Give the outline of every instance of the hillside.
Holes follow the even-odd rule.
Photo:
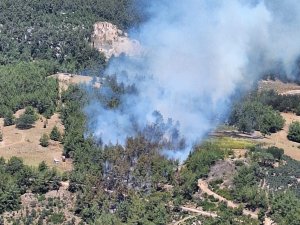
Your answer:
[[[275,8],[272,2],[258,4],[246,1],[236,1],[217,4],[209,1],[169,1],[95,0],[34,1],[24,0],[9,1],[3,0],[0,4],[0,212],[0,225],[168,225],[300,225],[300,85],[289,81],[288,76],[297,79],[299,59],[294,63],[293,74],[285,73],[285,60],[277,61],[278,52],[270,42],[269,37],[279,46],[290,64],[297,48],[296,43],[285,51],[281,41],[288,39],[284,33],[294,29],[288,25],[294,14],[283,24],[278,16],[275,24],[272,18],[275,9],[286,15],[283,6]],[[259,76],[275,78],[272,80],[260,80],[255,88],[249,89]],[[279,23],[284,31],[278,36],[268,27],[276,28]],[[278,3],[290,9],[294,9],[289,3]],[[298,36],[294,32],[290,37]]]

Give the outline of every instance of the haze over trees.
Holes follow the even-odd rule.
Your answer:
[[[280,225],[291,224],[300,224],[299,207],[300,186],[297,179],[300,175],[299,162],[286,157],[283,150],[275,147],[264,148],[257,146],[248,150],[245,160],[233,159],[235,167],[231,188],[220,188],[221,181],[214,181],[215,192],[244,206],[249,210],[260,210],[259,220],[244,216],[241,208],[232,209],[211,196],[198,196],[198,179],[206,179],[212,167],[218,162],[234,158],[232,149],[209,141],[195,146],[184,165],[179,166],[179,162],[167,159],[161,152],[166,147],[176,147],[185,146],[184,139],[164,140],[166,127],[170,126],[175,136],[179,136],[175,124],[167,123],[159,112],[154,112],[155,122],[142,130],[138,130],[137,135],[128,137],[123,145],[103,144],[102,139],[95,139],[87,128],[84,108],[93,98],[104,108],[117,110],[123,107],[124,95],[134,94],[136,90],[135,86],[117,82],[116,76],[106,76],[99,91],[89,87],[72,85],[59,96],[58,80],[47,76],[60,72],[86,72],[91,70],[102,71],[106,64],[104,56],[92,48],[89,42],[93,24],[98,21],[109,21],[126,30],[143,19],[133,8],[133,0],[75,0],[55,1],[37,0],[32,1],[18,0],[14,1],[2,0],[0,6],[0,117],[4,117],[4,126],[16,125],[19,129],[27,129],[34,125],[38,113],[48,118],[58,111],[66,131],[62,134],[56,125],[49,134],[41,134],[40,145],[46,147],[49,143],[49,139],[63,143],[63,155],[73,160],[73,170],[64,174],[50,168],[44,161],[36,168],[24,165],[22,159],[14,157],[8,160],[0,159],[0,180],[6,182],[0,182],[0,214],[20,209],[20,196],[27,192],[36,194],[41,200],[49,190],[59,190],[62,180],[69,182],[68,190],[76,196],[69,210],[88,224],[133,224],[164,225],[182,217],[181,206],[191,203],[218,214],[217,218],[197,218],[205,225],[249,224],[254,225],[259,224],[265,216],[269,216]],[[265,135],[279,131],[284,126],[284,121],[279,112],[286,111],[300,114],[299,97],[281,96],[273,92],[255,92],[236,104],[231,115],[229,122],[243,132],[261,131]],[[60,202],[48,199],[47,210],[27,212],[22,221],[26,224],[33,224],[33,218],[39,216],[38,224],[43,224],[44,218],[48,216],[47,223],[61,224],[65,222],[63,213],[53,211],[52,206]],[[298,122],[290,126],[289,139],[298,141],[300,130]],[[18,109],[26,109],[18,119],[13,116]],[[266,182],[267,190],[260,187],[262,180]],[[274,163],[278,163],[279,167],[274,167]],[[0,216],[0,224],[4,223]],[[19,223],[16,218],[15,224]]]
[[[282,129],[284,124],[284,120],[281,115],[270,106],[265,105],[258,101],[252,100],[246,100],[248,101],[243,101],[235,105],[229,120],[229,124],[235,125],[240,131],[247,132],[253,132],[254,130],[261,131],[261,133],[265,135],[267,134],[274,133]]]

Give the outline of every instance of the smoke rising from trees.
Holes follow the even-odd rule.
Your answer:
[[[127,136],[131,136],[148,130],[148,134],[158,132],[157,140],[163,144],[162,153],[171,158],[185,160],[193,145],[198,143],[226,117],[231,105],[232,99],[238,97],[245,91],[250,89],[259,78],[267,73],[279,73],[293,79],[297,73],[297,68],[296,64],[300,50],[300,14],[300,2],[296,0],[232,0],[228,1],[214,0],[175,0],[171,1],[163,0],[155,0],[148,3],[147,12],[150,17],[137,32],[130,34],[140,41],[144,49],[143,55],[135,58],[120,57],[112,60],[105,74],[114,74],[118,82],[122,83],[124,89],[130,89],[117,96],[109,85],[104,84],[100,91],[102,96],[109,98],[115,97],[121,102],[114,107],[108,107],[99,101],[95,100],[85,110],[89,120],[88,125],[94,136],[100,138],[105,143],[124,144]]]

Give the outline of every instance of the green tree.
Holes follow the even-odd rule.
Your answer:
[[[15,121],[16,119],[12,112],[9,112],[9,113],[5,115],[4,120],[4,126],[10,126],[15,124]]]
[[[25,111],[16,121],[16,127],[22,129],[27,129],[31,128],[33,124],[34,124],[37,119],[37,116],[34,109],[31,107],[26,107]]]
[[[284,150],[280,148],[278,148],[274,146],[270,147],[268,147],[266,151],[267,153],[272,154],[275,159],[280,160],[282,159],[284,152]]]
[[[56,141],[61,141],[62,136],[60,132],[57,127],[58,126],[54,126],[50,134],[50,139]]]
[[[300,201],[294,193],[290,191],[286,191],[288,192],[283,192],[276,194],[272,200],[270,205],[271,207],[270,214],[272,218],[277,224],[282,225],[289,224],[293,225],[297,225],[300,224]]]
[[[300,122],[296,121],[298,122],[292,122],[290,126],[289,125],[289,129],[288,133],[287,138],[292,141],[299,142],[300,144]]]
[[[276,111],[271,107],[263,104],[255,100],[246,100],[235,105],[232,113],[229,120],[230,124],[237,126],[240,131],[247,132],[251,132],[255,130],[261,131],[264,135],[276,132],[282,129],[285,121],[278,111]]]
[[[41,136],[40,141],[40,145],[43,147],[48,147],[49,145],[49,139],[50,139],[48,135],[48,134],[45,133]]]
[[[45,161],[42,161],[38,166],[38,171],[43,172],[45,172],[48,168],[48,167]]]

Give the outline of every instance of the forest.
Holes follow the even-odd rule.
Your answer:
[[[9,219],[10,224],[41,224],[150,225],[165,225],[189,217],[186,224],[192,224],[199,220],[205,225],[221,225],[236,224],[259,225],[266,218],[270,218],[280,225],[300,225],[300,219],[300,163],[284,154],[284,149],[273,146],[267,146],[242,140],[241,144],[230,138],[230,145],[222,145],[225,139],[210,139],[194,145],[186,161],[182,164],[178,161],[167,158],[160,152],[167,147],[183,148],[186,144],[184,138],[179,138],[169,141],[162,141],[168,125],[175,134],[179,133],[175,124],[165,122],[163,117],[157,110],[153,115],[157,119],[143,130],[137,130],[137,135],[128,137],[124,145],[103,144],[102,140],[94,138],[87,126],[87,119],[83,109],[94,99],[104,108],[115,110],[121,110],[124,95],[136,95],[136,86],[118,82],[115,75],[102,74],[108,63],[103,55],[91,47],[90,40],[93,24],[98,21],[109,21],[126,31],[133,26],[137,27],[148,16],[140,14],[139,7],[143,7],[143,3],[138,4],[133,0],[52,0],[19,0],[13,1],[1,0],[0,8],[0,114],[5,126],[15,125],[19,130],[31,129],[39,114],[49,119],[55,112],[59,114],[65,130],[61,133],[55,125],[50,134],[41,134],[40,143],[41,147],[47,147],[51,139],[63,145],[63,157],[72,160],[73,169],[68,172],[62,172],[52,168],[43,161],[36,167],[26,165],[21,158],[13,157],[8,160],[0,157],[0,180],[5,181],[0,183],[0,224],[4,224],[4,213],[12,213]],[[239,99],[234,103],[228,120],[224,124],[245,134],[260,131],[264,137],[283,129],[285,122],[280,112],[289,112],[300,115],[300,96],[281,95],[273,91],[259,91],[255,90]],[[84,85],[71,85],[60,94],[58,79],[48,76],[61,72],[86,74],[90,71],[94,71],[103,78],[100,90]],[[220,196],[232,201],[240,207],[231,208],[224,202],[199,190],[198,180],[209,180],[212,168],[225,162],[231,163],[234,172],[231,176],[230,185],[226,185],[225,179],[213,179],[208,182],[208,187]],[[45,205],[37,211],[35,205],[27,209],[25,215],[16,216],[21,206],[21,197],[29,193],[37,196],[38,204]],[[72,207],[66,203],[65,199],[46,199],[46,194],[60,189],[63,181],[69,183],[67,190],[72,197]],[[195,208],[214,213],[216,217],[205,217],[201,215],[189,216],[181,207],[191,205]],[[300,124],[296,122],[290,125],[288,139],[300,143]],[[67,222],[62,209],[68,207],[73,219]],[[242,149],[246,152],[244,156],[235,156],[234,149]],[[257,219],[242,213],[244,209],[256,214]],[[25,109],[23,114],[18,118],[14,118],[14,113],[21,109]],[[0,131],[0,142],[4,139]],[[232,147],[235,143],[238,147]]]
[[[101,69],[105,64],[105,57],[96,50],[92,48],[89,42],[92,31],[93,24],[98,21],[108,21],[113,23],[122,29],[127,29],[140,23],[142,17],[135,8],[132,0],[114,0],[110,1],[104,0],[70,0],[58,1],[60,0],[48,1],[44,0],[38,1],[19,0],[12,2],[8,0],[4,0],[0,2],[0,30],[1,34],[0,39],[0,65],[6,65],[23,61],[27,62],[35,60],[46,60],[50,62],[57,62],[60,72],[78,72],[95,67]]]

